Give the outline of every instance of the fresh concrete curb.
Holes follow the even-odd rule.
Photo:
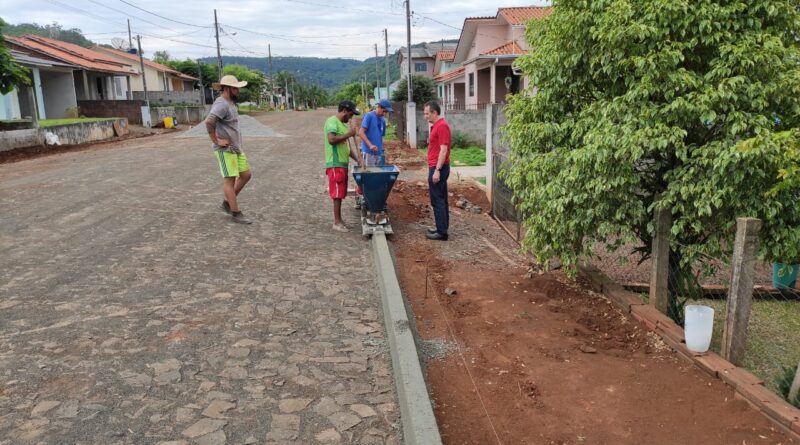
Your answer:
[[[397,391],[403,429],[404,443],[410,445],[440,445],[442,442],[425,383],[410,324],[385,234],[379,232],[372,235],[372,246],[378,280],[382,296],[382,304],[390,348],[394,378]]]

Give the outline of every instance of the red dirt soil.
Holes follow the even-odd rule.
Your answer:
[[[424,227],[432,225],[426,188],[400,181],[388,199],[395,233],[392,238],[401,285],[415,316],[420,339],[444,341],[455,347],[443,359],[427,361],[427,379],[444,444],[797,444],[736,395],[732,389],[683,360],[631,318],[625,317],[605,298],[590,291],[587,283],[573,282],[559,272],[529,275],[525,260],[514,251],[516,247],[488,215],[473,215],[451,207],[451,238],[447,243],[426,241]],[[451,206],[460,195],[482,208],[489,208],[484,195],[476,188],[452,190]],[[445,288],[456,289],[456,295],[446,296]]]

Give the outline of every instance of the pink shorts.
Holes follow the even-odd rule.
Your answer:
[[[333,199],[345,199],[347,192],[348,170],[349,169],[341,167],[332,167],[326,169],[326,174],[328,178],[328,184],[330,197]]]

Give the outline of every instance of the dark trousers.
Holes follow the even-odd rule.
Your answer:
[[[437,232],[443,235],[448,235],[449,223],[448,194],[447,183],[450,171],[450,165],[444,165],[440,171],[440,181],[434,184],[432,178],[435,171],[435,167],[429,167],[428,180],[430,199],[433,209]]]

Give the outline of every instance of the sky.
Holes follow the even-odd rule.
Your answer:
[[[389,54],[393,53],[406,43],[406,26],[405,7],[402,0],[238,0],[188,0],[0,0],[0,18],[11,24],[30,22],[41,24],[60,23],[65,29],[78,28],[90,39],[98,43],[110,43],[113,38],[128,40],[127,23],[129,18],[134,36],[141,34],[143,51],[150,54],[158,50],[166,50],[172,58],[178,59],[216,56],[214,32],[214,8],[220,25],[220,44],[223,55],[266,57],[270,44],[273,56],[343,57],[362,60],[375,55],[375,43],[381,56],[385,53],[383,30],[388,29]],[[411,33],[412,43],[445,39],[457,39],[465,17],[494,16],[500,6],[547,5],[546,0],[476,0],[432,1],[410,0],[413,13]]]

